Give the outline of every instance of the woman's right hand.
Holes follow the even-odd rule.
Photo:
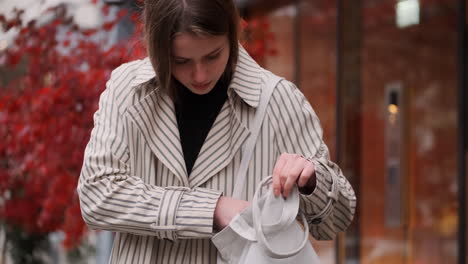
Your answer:
[[[214,213],[214,230],[221,230],[227,226],[235,216],[251,204],[249,202],[242,200],[235,199],[230,197],[221,196],[218,201]]]

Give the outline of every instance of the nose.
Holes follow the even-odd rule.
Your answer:
[[[206,83],[208,78],[207,74],[207,70],[205,66],[201,63],[196,63],[192,75],[192,79],[195,84],[202,84]]]

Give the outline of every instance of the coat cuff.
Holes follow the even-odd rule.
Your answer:
[[[222,193],[223,192],[204,188],[195,188],[193,191],[185,192],[182,196],[179,205],[176,211],[176,215],[177,237],[182,239],[193,238],[209,238],[213,236],[213,222],[216,205]]]
[[[303,204],[300,208],[301,212],[305,214],[307,219],[310,224],[319,224],[325,219],[329,216],[333,209],[333,205],[338,199],[338,192],[339,192],[337,184],[334,179],[333,174],[329,172],[326,166],[321,162],[317,160],[313,159],[311,161],[315,164],[316,181],[316,185],[314,191],[310,194],[301,194],[301,201]]]

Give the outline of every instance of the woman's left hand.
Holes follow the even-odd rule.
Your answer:
[[[303,155],[284,153],[278,158],[273,171],[273,185],[272,185],[275,197],[282,193],[284,198],[287,198],[296,182],[302,190],[307,190],[306,193],[311,193],[315,188],[316,182],[315,167],[313,163],[302,156]]]

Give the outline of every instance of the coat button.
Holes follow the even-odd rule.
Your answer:
[[[321,223],[322,221],[322,219],[321,218],[317,218],[313,220],[312,221],[311,223],[316,225]]]

